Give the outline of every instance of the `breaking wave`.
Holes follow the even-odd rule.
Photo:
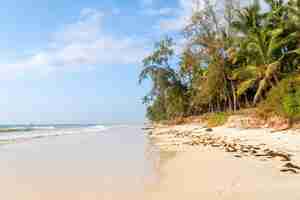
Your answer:
[[[51,137],[68,135],[83,134],[96,133],[101,132],[110,128],[102,125],[52,125],[50,126],[28,126],[4,127],[0,128],[0,142],[15,142],[19,141],[30,140],[40,138]]]

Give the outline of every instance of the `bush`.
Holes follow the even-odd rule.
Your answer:
[[[160,121],[167,120],[167,116],[166,111],[164,104],[163,98],[158,97],[153,103],[153,104],[148,106],[147,111],[147,118],[150,120],[155,122]]]
[[[268,94],[266,100],[259,105],[259,115],[267,117],[271,115],[277,115],[288,118],[291,120],[294,120],[300,117],[300,76],[293,75],[293,76],[287,78],[282,80],[278,85],[278,86],[272,89],[271,90]]]
[[[221,112],[219,113],[214,113],[208,116],[207,121],[207,123],[208,127],[212,127],[221,126],[225,124],[226,123],[229,116],[229,114],[227,113]]]

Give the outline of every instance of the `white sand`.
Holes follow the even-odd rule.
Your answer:
[[[252,129],[245,130],[222,127],[214,128],[214,132],[206,132],[204,128],[198,125],[188,125],[172,126],[156,128],[150,137],[154,142],[162,151],[175,151],[179,154],[169,161],[162,167],[161,172],[163,175],[160,183],[154,190],[150,199],[165,199],[180,200],[184,199],[195,200],[203,199],[207,200],[224,199],[232,200],[249,199],[263,200],[268,199],[277,200],[287,199],[292,200],[296,200],[300,199],[300,175],[293,175],[280,172],[283,162],[275,159],[273,160],[262,161],[254,157],[235,158],[232,153],[227,153],[215,148],[198,146],[194,147],[183,144],[187,141],[191,141],[193,136],[197,135],[210,134],[213,136],[220,136],[229,141],[236,139],[240,139],[242,144],[263,145],[269,148],[280,151],[287,152],[292,154],[293,163],[299,163],[300,159],[300,134],[297,135],[298,131],[281,132],[273,133],[267,129]],[[174,136],[174,130],[183,135]]]
[[[185,125],[169,126],[168,127],[160,128],[155,129],[152,138],[157,142],[155,143],[162,147],[165,146],[166,149],[171,148],[175,144],[179,144],[174,150],[180,150],[185,151],[187,147],[181,144],[188,141],[191,141],[191,137],[199,135],[209,134],[213,136],[226,138],[226,141],[232,141],[236,139],[241,140],[241,144],[250,145],[262,145],[272,149],[273,150],[285,152],[291,154],[294,162],[300,165],[300,130],[291,130],[278,132],[274,132],[270,129],[243,129],[233,128],[219,127],[213,128],[213,132],[206,132],[204,127],[200,125],[190,124]],[[187,133],[187,137],[174,137],[174,135],[169,133],[173,131],[177,131],[181,133]]]
[[[210,200],[259,200],[264,200],[268,199],[277,200],[287,199],[292,200],[300,200],[300,177],[298,176],[280,174],[278,170],[274,166],[272,162],[263,162],[255,160],[243,159],[234,158],[228,154],[206,148],[201,150],[185,152],[181,153],[171,160],[161,169],[163,176],[161,182],[150,196],[149,199],[168,200],[180,200],[184,199],[191,200],[197,200],[201,199]]]
[[[201,199],[208,200],[229,199],[227,200],[256,199],[260,200],[270,199],[275,200],[279,199],[300,200],[300,175],[283,174],[279,171],[280,161],[272,160],[263,162],[253,158],[236,158],[229,154],[213,148],[195,147],[189,147],[182,144],[189,140],[190,135],[204,134],[203,129],[197,125],[185,125],[156,129],[152,139],[153,144],[161,148],[161,152],[151,152],[152,146],[148,144],[139,128],[114,129],[100,134],[66,136],[39,140],[5,146],[0,146],[0,166],[1,199],[8,200],[121,200],[197,200]],[[268,130],[241,130],[222,128],[217,128],[211,134],[226,135],[229,140],[235,138],[242,138],[244,143],[265,143],[279,149],[286,150],[294,154],[293,160],[298,158],[299,139],[296,135],[281,133],[270,134]],[[178,130],[182,133],[187,131],[189,136],[176,138],[171,134],[166,134],[173,130]],[[172,150],[176,150],[175,154]]]

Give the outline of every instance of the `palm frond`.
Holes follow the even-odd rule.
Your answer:
[[[256,79],[252,78],[254,79],[250,79],[242,82],[238,85],[237,92],[236,92],[238,97],[242,96],[246,91],[253,87],[256,81]]]

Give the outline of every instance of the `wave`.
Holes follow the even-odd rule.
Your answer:
[[[46,125],[34,126],[30,125],[28,126],[24,126],[0,127],[0,133],[13,132],[20,132],[39,131],[50,131],[58,129],[62,130],[67,129],[65,130],[72,129],[92,129],[103,130],[107,128],[106,126],[100,125]]]
[[[52,130],[57,128],[54,126],[32,126],[34,127],[30,127],[30,129],[37,130]]]
[[[108,129],[109,129],[109,127],[101,125],[92,125],[94,126],[89,126],[81,129],[82,132],[85,132],[96,133],[100,131],[104,131]]]
[[[29,131],[33,130],[29,127],[11,127],[9,128],[0,128],[0,132],[23,132]]]
[[[41,138],[52,137],[69,135],[90,134],[88,133],[93,134],[107,130],[110,127],[100,126],[102,125],[98,125],[90,127],[74,128],[67,128],[59,129],[54,126],[30,127],[28,130],[26,127],[10,128],[9,130],[11,131],[5,131],[8,129],[3,129],[2,128],[3,132],[7,132],[9,134],[6,134],[0,135],[0,142],[14,142]],[[10,132],[15,132],[13,133],[9,133]]]
[[[37,130],[53,130],[57,128],[53,126],[32,126],[34,127],[29,126],[27,127],[10,127],[0,128],[0,133],[11,132],[27,132]]]
[[[88,128],[95,129],[105,129],[108,127],[101,125],[96,125],[92,126],[88,127]]]
[[[49,137],[57,136],[68,135],[74,134],[76,133],[68,132],[55,132],[51,133],[45,133],[27,134],[20,134],[16,135],[12,134],[8,135],[0,136],[0,141],[7,141],[5,142],[12,141],[17,141],[33,139]]]

